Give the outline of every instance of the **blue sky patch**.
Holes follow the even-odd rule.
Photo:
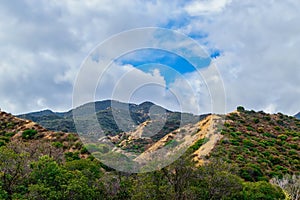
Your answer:
[[[146,73],[152,73],[156,68],[164,78],[167,85],[175,81],[176,77],[189,73],[196,71],[198,69],[204,68],[209,66],[211,61],[210,57],[205,58],[199,57],[192,57],[188,58],[197,66],[194,66],[184,58],[171,52],[169,52],[164,50],[148,48],[134,51],[127,54],[115,60],[116,63],[123,65],[129,64]]]

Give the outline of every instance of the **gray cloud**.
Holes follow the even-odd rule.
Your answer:
[[[113,34],[132,28],[147,26],[155,26],[161,23],[166,23],[172,15],[176,2],[173,4],[151,1],[147,2],[139,1],[120,1],[113,3],[104,0],[101,1],[8,1],[0,5],[0,61],[0,94],[1,108],[13,113],[18,113],[47,108],[49,107],[55,110],[64,110],[70,108],[72,104],[72,85],[75,79],[81,63],[90,50],[97,44]]]
[[[239,1],[215,0],[210,4],[205,1],[188,1],[186,5],[177,1],[128,1],[123,0],[114,2],[104,0],[100,1],[7,1],[0,6],[0,107],[8,112],[19,113],[48,108],[56,110],[65,110],[72,107],[72,88],[81,63],[92,48],[112,35],[128,29],[149,26],[175,27],[181,32],[194,36],[207,36],[198,38],[199,43],[204,44],[209,49],[219,49],[222,55],[214,60],[217,65],[223,78],[226,90],[228,111],[232,110],[238,105],[245,105],[247,108],[292,114],[300,110],[300,106],[297,101],[300,97],[300,90],[298,86],[300,78],[299,68],[300,36],[299,15],[300,5],[299,0],[275,1],[268,0],[264,1],[250,0]]]
[[[201,42],[207,42],[209,47],[220,49],[223,54],[215,60],[223,77],[226,90],[228,106],[228,110],[233,110],[236,106],[240,104],[252,109],[264,110],[272,112],[284,112],[292,115],[300,109],[298,101],[300,94],[298,85],[300,80],[300,62],[299,58],[300,46],[300,28],[299,24],[300,18],[299,12],[300,8],[300,2],[295,0],[283,1],[239,1],[235,0],[229,4],[219,13],[215,13],[200,20],[195,20],[184,29],[190,34],[203,30],[207,33],[207,37]]]

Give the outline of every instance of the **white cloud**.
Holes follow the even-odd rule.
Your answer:
[[[237,105],[243,105],[247,108],[293,114],[300,110],[298,100],[300,96],[299,82],[300,78],[299,58],[300,46],[300,2],[296,0],[279,1],[237,0],[189,1],[185,3],[178,1],[135,1],[123,0],[112,3],[105,0],[97,1],[55,1],[24,2],[8,1],[0,5],[0,107],[4,110],[14,113],[18,113],[47,108],[58,110],[65,110],[72,107],[72,88],[81,63],[90,50],[100,42],[112,35],[128,29],[149,26],[155,26],[174,27],[181,32],[194,36],[202,35],[198,41],[209,48],[221,50],[221,56],[214,60],[218,67],[222,76],[226,91],[228,111],[234,110]],[[177,105],[172,94],[156,87],[143,97],[148,98],[155,96],[151,94],[164,97],[162,102],[171,101],[171,104]],[[190,75],[183,78],[193,83],[191,87],[193,91],[204,91],[201,86],[197,87],[199,80],[194,76]],[[181,84],[179,78],[172,88],[178,91],[188,85]],[[191,97],[189,104],[191,110],[198,97]],[[126,71],[114,71],[115,78],[119,77]],[[150,74],[143,74],[145,79]],[[135,99],[138,95],[142,92],[137,91]],[[159,80],[159,76],[155,76],[155,80]],[[112,45],[111,52],[116,47]],[[175,40],[172,45],[179,43]]]
[[[300,94],[298,87],[300,79],[300,62],[299,58],[300,46],[300,28],[299,24],[300,18],[299,12],[300,8],[300,2],[295,0],[283,1],[240,1],[234,0],[222,12],[209,16],[200,20],[196,19],[184,29],[190,34],[194,34],[205,31],[207,37],[199,41],[205,43],[212,48],[216,48],[222,51],[222,55],[215,60],[224,80],[226,90],[228,110],[234,110],[236,106],[241,104],[250,109],[263,110],[261,109],[271,110],[269,105],[273,105],[271,111],[284,112],[288,114],[293,114],[300,110],[299,102]]]
[[[192,16],[197,16],[205,14],[210,14],[215,12],[219,12],[223,10],[226,6],[227,4],[231,3],[231,0],[200,0],[196,1],[193,1],[188,4],[185,6],[185,10]]]
[[[81,63],[90,50],[100,42],[112,35],[128,29],[149,26],[156,26],[161,23],[167,23],[170,18],[175,15],[177,2],[172,3],[160,1],[129,1],[123,0],[112,3],[105,0],[99,1],[25,1],[21,2],[13,1],[8,1],[0,5],[0,83],[0,94],[1,108],[9,112],[16,113],[28,112],[34,110],[49,108],[56,110],[65,110],[71,108],[72,104],[72,87],[79,69]],[[45,99],[42,104],[39,99]]]

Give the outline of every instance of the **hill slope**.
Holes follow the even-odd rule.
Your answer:
[[[36,148],[48,148],[49,151],[58,152],[61,154],[65,154],[73,156],[73,152],[79,158],[88,156],[87,152],[82,151],[83,146],[77,135],[75,134],[60,132],[49,131],[40,125],[32,121],[19,118],[5,112],[0,112],[0,146],[3,146],[11,142],[16,143],[23,143],[32,147]]]
[[[157,135],[147,135],[147,126],[153,122],[149,117],[149,107],[154,105],[150,103],[146,103],[141,105],[130,105],[132,110],[140,121],[135,127],[128,131],[119,133],[112,128],[114,132],[107,135],[109,140],[123,151],[139,153],[141,155],[135,160],[140,162],[151,159],[150,153],[165,146],[169,145],[173,148],[179,148],[185,144],[185,141],[189,141],[188,154],[193,154],[193,159],[200,164],[214,158],[220,158],[229,163],[238,164],[240,176],[248,181],[269,180],[271,177],[280,176],[287,173],[292,174],[299,174],[300,170],[300,121],[293,117],[284,115],[280,113],[276,114],[268,114],[263,112],[247,111],[240,107],[238,111],[225,115],[226,119],[223,127],[211,127],[209,120],[216,119],[221,116],[212,115],[202,116],[202,118],[195,118],[193,123],[187,124],[179,128],[178,122],[180,113],[176,113],[168,112],[169,120]],[[112,124],[111,107],[102,106],[107,109],[100,111],[105,116],[106,124]],[[93,147],[93,153],[97,153],[98,149]],[[27,122],[26,120],[21,120],[20,124]],[[181,141],[175,139],[178,135]],[[6,121],[9,123],[11,115]],[[12,125],[6,123],[7,128]],[[12,131],[16,133],[18,129]],[[123,104],[120,104],[120,109]]]
[[[227,115],[227,119],[221,132],[223,137],[217,144],[209,156],[221,158],[230,163],[236,163],[240,168],[240,176],[249,181],[266,180],[275,176],[281,176],[286,173],[293,174],[299,174],[300,170],[300,121],[293,117],[287,116],[280,113],[276,114],[267,114],[263,112],[258,112],[241,110],[240,112],[235,112]]]

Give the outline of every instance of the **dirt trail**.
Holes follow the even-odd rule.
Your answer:
[[[184,126],[170,133],[165,136],[136,158],[135,161],[142,163],[153,160],[166,160],[175,158],[178,154],[182,154],[185,150],[199,140],[204,138],[208,138],[208,141],[199,149],[194,153],[194,160],[200,163],[199,164],[203,163],[203,158],[211,152],[215,145],[223,136],[217,131],[217,125],[223,122],[220,116],[215,115],[211,115],[195,124],[189,125]],[[168,145],[173,142],[178,145],[168,148]]]

